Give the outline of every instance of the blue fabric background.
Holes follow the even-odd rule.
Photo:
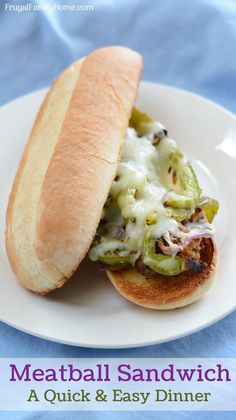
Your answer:
[[[4,11],[4,0],[0,5],[0,105],[18,96],[36,89],[49,85],[57,74],[72,61],[98,47],[111,44],[126,45],[141,52],[145,61],[143,79],[177,86],[196,92],[214,100],[236,113],[236,2],[232,0],[99,0],[84,1],[70,0],[74,4],[93,4],[94,12],[59,12],[54,14],[37,12],[20,13]],[[199,333],[165,344],[130,350],[100,350],[71,347],[50,342],[27,335],[0,323],[0,357],[7,357],[100,357],[116,357],[120,356],[143,357],[236,357],[236,312],[216,324]],[[180,412],[158,413],[109,413],[0,413],[0,418],[6,419],[78,419],[117,419],[121,414],[124,419],[139,418],[189,419],[193,417],[200,419],[222,419],[236,418],[236,413],[196,413]],[[26,4],[22,1],[7,1],[11,4]],[[61,0],[61,4],[70,2]]]

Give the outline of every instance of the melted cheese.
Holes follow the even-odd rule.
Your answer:
[[[106,241],[104,240],[96,246],[91,248],[89,252],[89,256],[92,261],[94,261],[98,260],[100,256],[103,256],[106,252],[114,250],[120,250],[119,255],[121,256],[125,256],[129,255],[129,249],[127,249],[126,244],[119,241]]]
[[[177,149],[175,141],[166,137],[157,148],[152,142],[153,135],[149,133],[148,135],[140,138],[134,129],[128,127],[124,143],[121,160],[119,164],[116,178],[113,182],[107,203],[104,209],[103,216],[104,221],[120,224],[123,219],[126,225],[126,236],[125,247],[120,245],[115,241],[110,243],[102,242],[90,250],[90,259],[98,259],[99,255],[104,255],[107,250],[113,249],[116,244],[118,249],[128,249],[133,256],[133,262],[141,255],[144,237],[150,224],[155,223],[154,236],[159,239],[165,232],[169,232],[177,236],[181,235],[176,221],[167,216],[164,203],[168,188],[163,185],[163,171],[168,175],[169,158]]]
[[[171,245],[173,254],[177,253],[182,245],[187,244],[191,238],[203,236],[210,237],[214,234],[210,226],[205,220],[201,223],[185,225],[185,230],[179,228],[179,224],[170,214],[165,206],[167,200],[177,200],[180,207],[185,207],[186,198],[181,182],[182,169],[188,162],[186,158],[177,148],[175,141],[166,136],[159,141],[157,145],[153,145],[154,134],[159,130],[163,130],[163,126],[156,122],[152,124],[153,129],[145,136],[139,137],[134,128],[128,128],[124,142],[121,160],[118,166],[117,175],[112,184],[108,198],[104,207],[100,226],[101,230],[109,224],[121,229],[125,228],[125,236],[123,240],[118,240],[116,235],[108,237],[101,235],[99,242],[91,247],[89,254],[90,259],[97,260],[110,253],[118,251],[120,257],[128,257],[130,262],[134,264],[142,252],[144,239],[147,233],[151,228],[153,237],[157,239],[163,237]],[[171,236],[180,240],[178,245],[172,242]],[[178,160],[178,177],[176,171],[176,156]],[[174,257],[167,262],[172,265]],[[163,264],[168,263],[164,260]],[[99,234],[99,227],[97,233]]]

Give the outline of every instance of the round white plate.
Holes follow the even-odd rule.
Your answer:
[[[0,319],[6,323],[26,332],[51,340],[73,345],[92,347],[109,348],[135,347],[168,341],[197,331],[215,322],[235,309],[236,305],[236,281],[235,277],[236,263],[235,217],[236,201],[236,117],[225,109],[201,97],[175,88],[149,83],[142,83],[137,104],[141,109],[160,121],[168,128],[170,136],[176,139],[180,148],[187,153],[198,175],[204,193],[218,199],[220,203],[220,210],[215,222],[220,253],[219,269],[213,286],[204,298],[191,306],[176,310],[164,312],[145,309],[130,303],[118,294],[109,281],[105,274],[95,263],[83,262],[75,276],[63,288],[52,293],[46,297],[40,297],[24,289],[16,280],[7,259],[4,242],[5,216],[8,197],[16,169],[35,117],[46,92],[41,90],[17,99],[0,109],[0,276]]]

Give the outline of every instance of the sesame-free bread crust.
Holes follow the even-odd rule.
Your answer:
[[[145,276],[136,270],[136,268],[128,268],[118,271],[106,271],[112,283],[120,294],[130,301],[141,306],[153,309],[166,310],[178,308],[188,305],[196,301],[202,297],[211,285],[217,268],[218,252],[215,240],[205,238],[202,241],[203,243],[201,255],[201,260],[207,264],[205,268],[200,274],[193,274],[189,270],[177,276],[170,277],[157,274],[149,276]]]
[[[122,143],[137,93],[142,69],[142,58],[138,53],[123,47],[107,47],[95,51],[82,60],[73,64],[59,77],[50,90],[40,110],[17,172],[10,197],[7,214],[6,244],[9,260],[17,277],[25,287],[35,292],[43,294],[63,285],[76,269],[88,250],[95,234],[111,184],[116,174]]]

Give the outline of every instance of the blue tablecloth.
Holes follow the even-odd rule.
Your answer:
[[[45,13],[39,12],[24,12],[20,13],[5,10],[4,1],[1,2],[0,17],[0,103],[2,104],[24,93],[49,85],[57,74],[72,61],[98,47],[111,44],[126,45],[142,53],[145,61],[143,79],[178,86],[196,92],[214,100],[236,113],[236,2],[232,0],[128,0],[93,0],[89,1],[61,0],[59,4],[90,4],[94,6],[94,11]],[[116,357],[121,356],[144,357],[232,357],[236,355],[236,312],[216,324],[199,333],[165,344],[130,350],[100,350],[71,347],[42,340],[20,332],[1,323],[0,328],[0,357],[7,357],[93,357]],[[92,413],[0,413],[0,418],[9,419],[78,418],[82,419],[109,418],[114,419],[121,417],[119,413]],[[235,418],[235,413],[206,413],[170,412],[164,414],[166,419],[189,419],[195,416],[200,419],[222,419]],[[135,418],[163,418],[161,413],[137,413],[122,413],[123,419]],[[26,4],[26,1],[12,1],[8,4]],[[41,1],[34,0],[35,5]]]

